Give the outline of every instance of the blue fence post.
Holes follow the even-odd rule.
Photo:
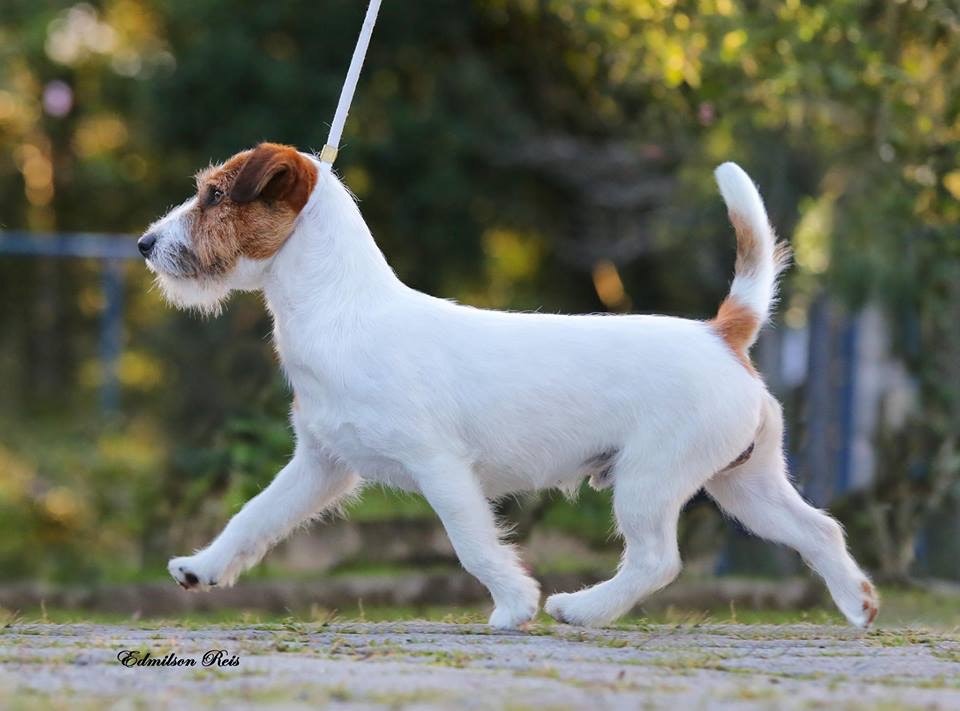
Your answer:
[[[836,472],[833,492],[834,496],[845,493],[850,489],[852,476],[853,444],[855,433],[856,401],[858,358],[860,319],[858,314],[845,315],[841,336],[842,380],[839,386],[839,413],[838,422],[839,444],[837,454]]]
[[[116,259],[104,260],[104,267],[102,273],[102,287],[105,300],[105,306],[101,318],[100,351],[102,364],[103,378],[100,389],[100,407],[106,415],[114,415],[118,412],[120,403],[119,361],[122,350],[123,326],[123,263]]]
[[[831,403],[834,394],[830,368],[831,358],[831,327],[828,301],[821,295],[812,303],[808,313],[809,342],[808,373],[804,387],[804,397],[802,417],[806,427],[805,437],[798,454],[798,485],[805,498],[817,506],[824,506],[830,501],[832,488],[829,481],[832,474],[828,452],[830,443]]]
[[[0,254],[13,256],[94,259],[99,260],[103,267],[101,281],[105,302],[101,323],[99,348],[103,378],[99,393],[100,405],[104,413],[110,415],[118,413],[120,404],[119,362],[123,344],[123,289],[124,283],[123,260],[141,259],[136,246],[135,237],[130,235],[89,233],[35,233],[23,231],[0,231]]]

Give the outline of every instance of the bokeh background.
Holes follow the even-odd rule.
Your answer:
[[[716,163],[736,159],[760,183],[774,224],[797,252],[778,314],[756,351],[759,367],[788,410],[790,463],[798,486],[816,505],[829,506],[846,526],[854,553],[888,589],[923,590],[925,604],[960,608],[949,581],[960,581],[960,164],[960,10],[946,0],[406,0],[385,0],[337,163],[390,262],[407,284],[481,307],[567,312],[659,312],[703,319],[714,314],[732,275],[734,240],[711,176]],[[134,249],[135,235],[191,192],[193,172],[264,139],[321,148],[364,11],[361,0],[105,0],[91,3],[0,0],[0,607],[54,606],[164,614],[209,607],[280,611],[309,604],[325,609],[483,604],[483,593],[460,573],[434,516],[419,498],[370,488],[346,518],[299,533],[233,590],[189,599],[165,579],[165,560],[206,543],[241,504],[269,481],[291,452],[289,397],[269,341],[270,323],[257,297],[237,296],[219,319],[199,319],[164,305]],[[787,607],[817,605],[796,555],[750,538],[700,496],[686,508],[681,529],[686,570],[677,590],[708,590],[707,601]],[[618,556],[607,496],[586,489],[575,503],[549,493],[499,503],[546,588],[569,588],[608,575]]]

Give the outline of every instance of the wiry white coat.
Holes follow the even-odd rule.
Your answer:
[[[317,184],[287,243],[272,259],[242,262],[236,273],[215,288],[161,276],[160,282],[178,303],[210,309],[233,288],[262,288],[274,320],[275,346],[297,397],[293,417],[297,440],[295,457],[270,486],[243,509],[211,546],[193,556],[171,560],[170,571],[186,588],[229,584],[295,526],[330,507],[364,480],[421,492],[441,517],[462,564],[489,588],[496,605],[490,624],[512,628],[528,622],[538,609],[539,590],[511,547],[503,544],[487,499],[511,493],[554,487],[574,490],[587,474],[614,488],[614,509],[626,546],[622,565],[614,579],[577,593],[553,595],[546,609],[561,621],[601,625],[628,611],[641,598],[668,583],[680,570],[675,527],[682,503],[707,483],[733,476],[756,461],[717,475],[754,443],[765,455],[769,478],[797,510],[799,539],[821,531],[835,572],[821,570],[850,620],[864,624],[860,583],[865,580],[833,533],[834,521],[804,504],[785,478],[779,439],[758,443],[761,431],[778,428],[779,411],[760,380],[749,372],[708,322],[658,316],[556,315],[481,310],[425,295],[401,284],[379,251],[351,195],[331,172],[320,169]],[[733,292],[764,321],[775,290],[774,242],[760,198],[745,172],[727,163],[716,173],[725,200],[769,242],[769,264],[734,282]],[[176,210],[151,228],[165,240],[183,239]],[[757,503],[781,511],[765,492]],[[804,551],[816,567],[817,552]],[[738,515],[750,526],[750,513]]]

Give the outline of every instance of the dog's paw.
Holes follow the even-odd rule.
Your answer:
[[[600,626],[607,623],[609,615],[603,610],[598,608],[591,596],[590,589],[574,593],[557,593],[548,597],[545,606],[545,611],[558,622],[579,626]]]
[[[538,609],[538,603],[519,606],[510,606],[498,605],[494,610],[489,619],[489,625],[497,629],[508,630],[524,629],[532,620],[536,614]]]
[[[168,564],[168,570],[176,582],[185,590],[196,591],[205,591],[222,585],[221,575],[199,555],[186,557],[180,557],[170,560]]]
[[[558,622],[566,624],[578,624],[571,617],[567,609],[570,604],[568,600],[574,596],[569,593],[557,593],[548,597],[545,603],[544,608],[545,612]]]
[[[506,600],[499,600],[489,620],[489,624],[496,629],[510,630],[523,629],[529,624],[536,615],[539,608],[539,601],[540,597],[539,584],[531,578],[527,578],[517,592]]]
[[[844,611],[849,621],[856,626],[865,629],[869,628],[873,623],[879,612],[879,597],[874,586],[867,580],[863,580],[859,586],[859,590],[860,594],[858,599],[859,607],[854,604],[854,608],[850,612]]]
[[[879,612],[879,597],[872,583],[865,579],[858,581],[852,580],[839,590],[830,589],[838,607],[850,624],[858,628],[867,629],[872,625]]]

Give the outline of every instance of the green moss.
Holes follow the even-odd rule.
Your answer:
[[[185,613],[172,617],[134,618],[126,614],[37,608],[16,612],[0,610],[0,634],[12,627],[45,622],[56,623],[87,623],[124,624],[139,630],[166,627],[197,629],[213,626],[306,624],[319,625],[351,620],[379,622],[425,620],[463,624],[484,624],[489,616],[491,605],[399,606],[372,606],[359,604],[336,609],[314,606],[309,609],[278,613],[229,609]],[[673,607],[644,609],[642,613],[628,616],[610,627],[615,630],[649,632],[652,625],[668,624],[679,628],[697,629],[709,623],[735,625],[735,629],[723,628],[722,634],[752,634],[751,629],[758,625],[790,625],[831,626],[854,631],[832,606],[802,610],[751,610],[739,608],[734,613],[726,602],[719,601],[716,608],[698,610]],[[881,591],[883,603],[878,623],[879,631],[911,629],[917,634],[924,630],[945,633],[960,628],[960,598],[912,590],[885,589]],[[572,629],[555,622],[541,611],[530,630],[530,634],[554,634],[555,630]],[[879,646],[893,645],[892,641],[876,641]],[[385,574],[388,568],[379,570]]]
[[[724,694],[721,698],[732,701],[773,701],[780,698],[781,693],[778,689],[768,686],[758,686],[752,685],[738,687],[731,692]]]
[[[518,670],[513,673],[517,676],[526,677],[534,677],[552,679],[561,679],[562,677],[561,673],[555,668],[551,666],[543,666],[541,667],[536,667]]]
[[[416,690],[397,692],[379,692],[366,695],[363,700],[367,702],[381,704],[393,709],[399,709],[411,704],[429,704],[441,702],[452,697],[452,695],[435,689],[420,689]]]
[[[960,663],[960,648],[936,648],[931,650],[931,653],[938,659],[945,661]]]

